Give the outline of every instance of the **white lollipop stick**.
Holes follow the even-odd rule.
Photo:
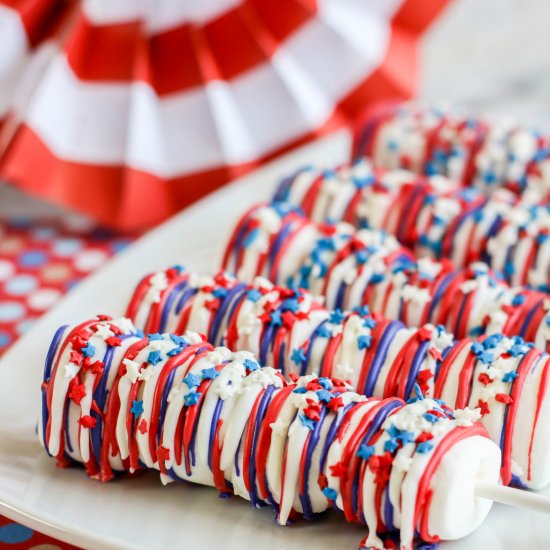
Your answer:
[[[484,498],[508,505],[544,513],[550,514],[550,497],[528,491],[516,489],[494,483],[482,482],[477,482],[475,490],[476,496]]]

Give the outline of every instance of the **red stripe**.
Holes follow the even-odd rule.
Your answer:
[[[282,0],[277,3],[278,18],[274,22],[263,14],[273,12],[266,0],[260,1],[247,1],[201,25],[187,22],[153,35],[148,35],[143,21],[139,20],[103,25],[97,25],[89,21],[84,12],[80,12],[78,22],[64,50],[71,66],[78,78],[85,81],[131,81],[137,79],[145,81],[151,85],[160,96],[203,85],[205,81],[216,79],[230,80],[266,62],[289,36],[311,20],[317,13],[315,2],[304,5],[296,0]]]

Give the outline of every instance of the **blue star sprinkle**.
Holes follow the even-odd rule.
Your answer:
[[[202,369],[202,378],[206,380],[208,379],[213,380],[219,376],[220,372],[216,370],[216,369],[212,367],[213,368]]]
[[[337,492],[336,490],[329,487],[325,487],[322,492],[328,499],[332,500],[336,500],[337,498]]]
[[[132,406],[130,410],[130,411],[136,419],[138,417],[144,412],[143,401],[139,400],[133,400],[132,402]]]
[[[202,394],[194,391],[189,393],[184,396],[185,405],[188,406],[196,405],[198,402]]]
[[[82,354],[86,357],[91,357],[95,354],[96,348],[88,341],[85,347],[82,348]]]
[[[161,361],[162,360],[161,356],[161,352],[159,350],[155,350],[150,352],[149,352],[147,360],[147,362],[153,365],[155,365]]]
[[[375,446],[373,445],[368,445],[362,444],[356,454],[358,457],[364,460],[368,460],[370,457],[374,455],[375,451]]]
[[[281,312],[279,310],[275,310],[270,314],[271,324],[274,326],[281,326],[282,324]]]
[[[357,337],[357,342],[358,348],[359,350],[363,350],[369,348],[371,344],[372,338],[370,335],[361,335]]]
[[[321,389],[323,390],[319,390],[316,392],[319,399],[319,400],[327,403],[331,401],[332,396],[330,392],[325,389]]]
[[[511,371],[509,372],[508,372],[502,377],[502,381],[506,383],[513,382],[518,376],[519,375],[515,372]]]
[[[340,309],[335,309],[329,313],[329,319],[331,323],[335,324],[339,324],[345,319],[345,315],[343,313]]]
[[[179,336],[174,334],[170,334],[170,338],[173,342],[175,345],[184,347],[188,345],[187,342],[183,336]]]
[[[254,288],[251,288],[247,293],[247,299],[255,303],[260,299],[262,295],[258,289]]]
[[[418,443],[417,447],[416,452],[423,454],[428,452],[432,450],[433,448],[433,444],[428,441]]]
[[[291,356],[291,360],[298,366],[299,366],[306,360],[306,356],[304,352],[301,348],[296,348],[292,351]]]
[[[428,422],[435,423],[439,421],[439,417],[431,413],[426,412],[423,416]]]
[[[201,384],[202,378],[201,377],[197,375],[192,373],[188,373],[184,379],[183,378],[183,382],[190,388],[193,388],[199,386],[200,382]]]
[[[260,368],[257,362],[256,362],[248,358],[243,361],[243,364],[247,370],[251,372],[259,369]]]
[[[310,419],[304,414],[300,414],[299,417],[302,424],[304,426],[311,430],[313,430],[315,426],[315,424],[314,420]]]
[[[329,378],[323,377],[321,377],[317,379],[317,383],[321,386],[326,390],[333,390],[333,385]]]

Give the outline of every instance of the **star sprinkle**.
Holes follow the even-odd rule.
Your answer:
[[[189,393],[184,396],[185,405],[187,406],[191,406],[196,405],[199,401],[202,395],[201,393],[193,391]]]
[[[375,452],[375,447],[374,445],[370,445],[362,444],[356,454],[358,457],[364,460],[369,460],[371,456],[373,456]]]
[[[257,289],[255,288],[251,288],[253,289],[248,290],[247,295],[248,300],[252,301],[252,302],[256,303],[262,296],[261,292]]]
[[[161,353],[159,350],[155,350],[148,353],[147,362],[152,365],[156,365],[161,361],[162,361]]]
[[[425,442],[422,442],[417,445],[416,452],[423,454],[424,454],[432,450],[434,446],[433,445],[432,443],[428,441],[423,441]]]
[[[321,404],[314,400],[307,397],[306,401],[308,405],[304,410],[305,416],[311,420],[316,421],[320,421],[320,412],[322,407]]]
[[[357,337],[357,341],[358,349],[361,350],[367,349],[369,348],[371,344],[372,338],[370,335],[361,335]]]
[[[84,415],[78,419],[78,424],[84,428],[95,428],[97,423],[96,419],[89,415]]]
[[[144,419],[142,419],[137,428],[137,429],[143,436],[148,430],[147,421]]]
[[[132,402],[132,406],[130,410],[130,411],[137,420],[138,415],[139,416],[144,412],[143,401],[139,400],[133,400]]]
[[[340,408],[344,406],[343,399],[339,396],[333,396],[333,397],[327,405],[327,408],[332,409],[330,410],[336,411]]]
[[[247,358],[243,362],[244,367],[250,372],[256,371],[260,368],[257,362]]]
[[[329,487],[325,487],[322,491],[325,496],[330,500],[335,501],[337,498],[338,494],[336,490]]]
[[[129,378],[133,385],[136,382],[139,376],[139,372],[140,364],[130,359],[124,358],[123,363],[126,367],[126,371],[125,376]]]
[[[332,399],[332,394],[328,391],[325,389],[321,389],[316,392],[318,397],[320,401],[327,403]]]
[[[296,348],[292,351],[291,356],[291,360],[298,366],[300,366],[306,360],[306,356],[304,352],[301,348]]]
[[[84,357],[91,357],[95,354],[96,348],[88,341],[85,346],[81,350]]]
[[[152,365],[147,366],[149,367],[143,368],[141,369],[139,373],[138,378],[140,381],[148,381],[154,373],[154,369]]]
[[[188,373],[184,379],[183,380],[184,383],[190,388],[194,388],[198,386],[199,386],[202,380],[201,376],[192,373]]]
[[[300,413],[299,418],[303,426],[309,429],[309,430],[313,430],[315,426],[315,420],[308,418],[305,414],[301,414]]]
[[[170,449],[167,448],[162,446],[159,446],[157,450],[157,457],[159,460],[166,461],[170,460]]]
[[[514,381],[518,376],[517,372],[511,371],[506,373],[505,373],[502,378],[502,381],[506,383],[510,383]]]
[[[339,309],[335,309],[329,313],[329,319],[332,324],[341,324],[345,317],[344,313]]]
[[[83,398],[86,394],[86,388],[84,384],[74,384],[68,394],[68,396],[74,403],[79,404]]]
[[[204,380],[211,379],[209,380],[213,380],[216,378],[220,375],[220,372],[216,370],[216,369],[212,367],[212,368],[203,369],[202,372],[202,377]]]

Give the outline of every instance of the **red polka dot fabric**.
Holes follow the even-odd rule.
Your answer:
[[[69,218],[63,220],[52,218],[39,220],[18,217],[7,219],[0,218],[0,356],[44,313],[57,302],[78,282],[106,263],[112,256],[132,242],[136,235],[122,235]],[[68,550],[76,547],[55,540],[0,516],[0,548],[34,550]]]

